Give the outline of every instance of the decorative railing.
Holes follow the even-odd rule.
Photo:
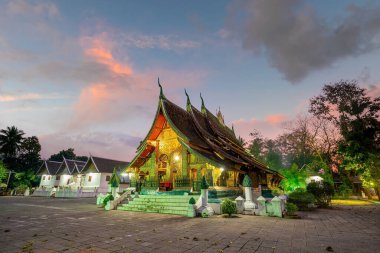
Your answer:
[[[178,188],[183,187],[190,187],[190,184],[191,182],[189,178],[183,177],[185,178],[179,178],[175,180],[175,185],[176,189],[178,186]]]
[[[200,191],[201,189],[201,183],[202,181],[200,180],[198,181],[192,181],[193,192],[194,191]],[[207,184],[211,187],[214,186],[212,181],[210,180],[208,180],[206,179]]]

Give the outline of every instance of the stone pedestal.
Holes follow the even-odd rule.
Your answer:
[[[257,200],[258,204],[258,214],[262,216],[267,216],[266,207],[265,201],[266,203],[266,201],[264,197],[260,196]]]
[[[256,208],[256,206],[254,202],[253,203],[252,194],[252,187],[244,187],[245,196],[244,209],[247,210],[252,210]]]
[[[281,217],[283,216],[281,205],[281,199],[276,196],[277,197],[275,197],[271,200],[272,208],[272,214],[270,215],[274,216]]]
[[[235,199],[236,203],[237,213],[240,214],[244,212],[244,198],[243,198],[240,196]]]
[[[208,205],[208,189],[201,189],[201,195],[196,205],[197,207],[197,211],[195,211],[203,216],[201,217],[212,216],[214,213],[213,209],[209,206]]]

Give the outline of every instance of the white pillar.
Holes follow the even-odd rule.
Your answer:
[[[252,187],[244,187],[245,195],[245,199],[246,199],[244,203],[244,209],[248,210],[255,209],[256,206],[254,202],[253,203],[252,192]]]

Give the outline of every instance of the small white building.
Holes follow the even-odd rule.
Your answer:
[[[323,178],[319,176],[315,176],[317,175],[313,176],[310,176],[306,178],[306,183],[309,184],[315,182],[315,183],[319,183],[323,182]]]
[[[58,182],[57,186],[60,188],[67,187],[72,188],[70,189],[75,190],[81,187],[81,183],[82,176],[81,172],[86,162],[84,161],[73,160],[64,158],[64,159],[59,169],[58,168],[56,179]]]
[[[55,197],[73,198],[82,197],[92,197],[87,194],[82,194],[82,176],[81,172],[83,167],[86,163],[85,161],[74,160],[63,158],[63,162],[59,169],[57,173],[57,179],[58,183],[57,188],[55,193]]]
[[[59,175],[57,179],[57,173],[62,164],[62,162],[44,160],[42,164],[37,172],[37,175],[41,177],[40,184],[38,188],[34,191],[33,195],[36,196],[50,196],[54,188],[58,186],[60,178],[59,179]]]
[[[106,193],[110,191],[109,186],[109,182],[114,169],[116,168],[117,172],[119,173],[129,165],[129,163],[124,161],[120,161],[103,158],[100,157],[90,156],[81,173],[84,175],[82,181],[82,190],[88,192],[102,193]],[[121,179],[121,183],[119,187],[120,191],[129,187],[130,178],[129,178],[128,174],[119,174]]]

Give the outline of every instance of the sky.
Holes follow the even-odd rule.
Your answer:
[[[308,111],[308,99],[319,94],[323,85],[343,80],[357,80],[360,86],[368,89],[368,94],[373,97],[380,96],[380,1],[342,1],[273,0],[231,1],[214,0],[206,1],[148,1],[100,0],[50,1],[2,0],[0,4],[0,129],[14,125],[25,132],[27,136],[38,136],[42,147],[41,157],[47,159],[50,155],[70,147],[74,148],[77,155],[92,155],[127,161],[132,159],[139,143],[150,129],[157,107],[159,92],[157,81],[159,77],[167,98],[185,108],[186,100],[184,89],[189,93],[193,105],[200,108],[200,92],[209,111],[214,112],[220,107],[228,126],[234,125],[235,133],[248,140],[250,131],[259,130],[265,137],[274,138],[282,132],[285,123]]]

